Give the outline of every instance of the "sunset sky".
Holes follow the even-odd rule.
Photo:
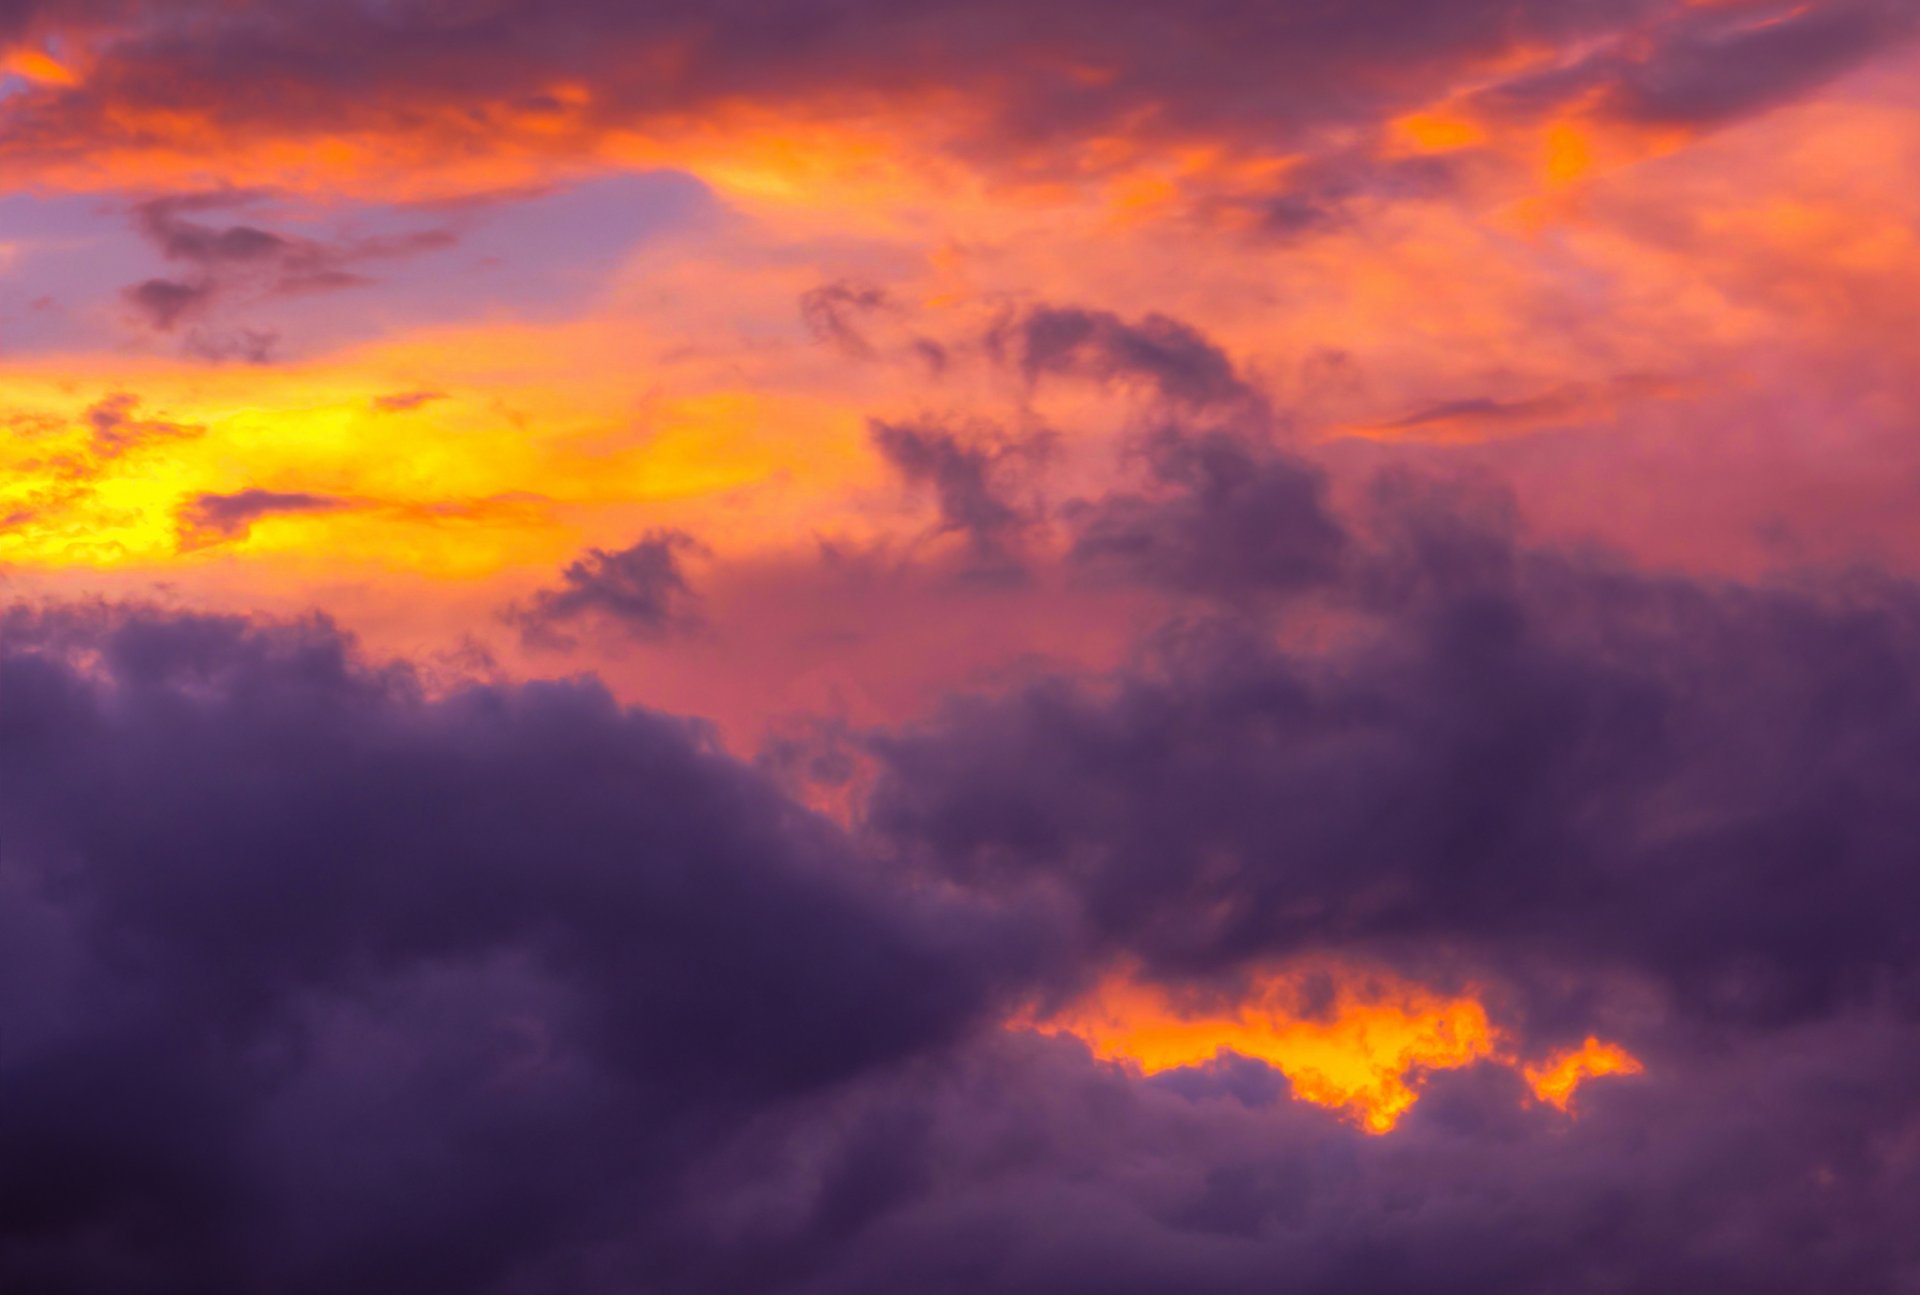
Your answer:
[[[1920,1289],[1920,135],[1920,0],[0,0],[0,1291],[10,1295],[1404,1295],[1900,1295]]]

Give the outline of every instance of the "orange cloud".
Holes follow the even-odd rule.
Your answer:
[[[1343,968],[1269,970],[1255,975],[1243,993],[1210,995],[1176,991],[1127,973],[1113,974],[1084,996],[1055,1011],[1022,1013],[1009,1027],[1079,1038],[1101,1059],[1132,1065],[1149,1074],[1205,1063],[1225,1051],[1264,1062],[1288,1076],[1296,1098],[1340,1112],[1370,1134],[1388,1134],[1417,1102],[1424,1074],[1488,1061],[1517,1065],[1512,1047],[1473,991],[1450,996],[1392,976]],[[1522,1070],[1541,1100],[1567,1111],[1577,1085],[1598,1074],[1640,1074],[1642,1064],[1618,1046],[1590,1038],[1582,1048]]]
[[[1622,1048],[1589,1036],[1580,1047],[1557,1054],[1540,1065],[1524,1067],[1523,1073],[1538,1099],[1564,1111],[1569,1110],[1576,1090],[1586,1079],[1607,1074],[1637,1075],[1644,1072],[1643,1064]]]
[[[79,76],[74,70],[45,51],[29,47],[20,47],[0,55],[0,73],[12,73],[34,83],[64,87],[70,87],[79,83]]]

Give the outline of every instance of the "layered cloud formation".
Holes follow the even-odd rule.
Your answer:
[[[1910,1084],[1920,959],[1911,931],[1912,755],[1920,735],[1919,602],[1907,588],[1865,588],[1839,599],[1658,580],[1531,557],[1472,531],[1424,538],[1422,566],[1366,581],[1369,626],[1331,657],[1273,650],[1236,627],[1195,626],[1100,688],[1055,679],[903,729],[855,736],[881,770],[860,820],[836,827],[716,748],[699,726],[620,706],[590,683],[469,685],[435,695],[411,671],[361,662],[335,629],[104,610],[19,615],[7,625],[5,740],[8,1277],[24,1289],[872,1289],[914,1281],[1078,1290],[1086,1281],[1256,1289],[1282,1264],[1302,1289],[1561,1289],[1571,1269],[1597,1290],[1696,1281],[1749,1290],[1898,1289],[1918,1260],[1897,1220],[1916,1188]],[[1087,995],[1117,973],[1160,988],[1153,1003]]]
[[[557,0],[0,0],[0,1258],[0,1289],[35,1295],[1027,1292],[1903,1292],[1920,1286],[1920,935],[1920,586],[1912,303],[1920,289],[1916,8],[1902,0],[1461,0],[1181,5]]]

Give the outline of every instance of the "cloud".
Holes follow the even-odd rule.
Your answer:
[[[651,530],[632,546],[614,552],[595,547],[562,570],[560,587],[538,590],[530,599],[509,609],[507,615],[530,645],[562,648],[572,645],[566,630],[584,623],[601,625],[637,639],[655,639],[699,626],[698,598],[683,569],[682,555],[705,551],[691,535],[673,530]]]
[[[405,667],[368,664],[327,624],[280,626],[104,607],[14,613],[0,635],[0,1006],[0,1202],[10,1223],[0,1273],[8,1289],[469,1292],[569,1289],[864,1293],[892,1289],[1264,1291],[1280,1270],[1303,1292],[1424,1289],[1547,1295],[1580,1278],[1591,1289],[1899,1290],[1920,1262],[1904,1220],[1920,1197],[1910,1074],[1920,1051],[1920,953],[1903,920],[1914,904],[1912,770],[1920,739],[1920,595],[1885,581],[1815,592],[1687,581],[1523,546],[1502,511],[1447,486],[1387,478],[1367,510],[1340,517],[1343,551],[1315,598],[1335,618],[1298,639],[1247,613],[1270,579],[1258,562],[1221,570],[1212,614],[1167,625],[1139,659],[1102,678],[1052,677],[881,732],[837,733],[879,767],[851,831],[811,815],[689,721],[622,707],[589,681],[426,689]],[[1493,1061],[1409,1076],[1419,1100],[1380,1138],[1292,1098],[1283,1075],[1230,1054],[1144,1078],[1064,1040],[1000,1028],[1016,1003],[1057,1000],[1123,963],[1168,989],[1229,1001],[1242,970],[1299,953],[1358,959],[1443,987],[1471,983],[1532,1055],[1603,1026],[1645,1063],[1643,1074],[1589,1080],[1571,1115],[1530,1096],[1521,1074]],[[1251,473],[1297,471],[1279,452],[1188,436],[1171,454],[1224,453]],[[606,553],[557,592],[588,588],[620,564]],[[1172,534],[1198,514],[1169,509],[1154,524]]]
[[[373,398],[373,408],[382,413],[407,412],[449,398],[445,392],[430,390],[421,390],[387,394]]]
[[[203,493],[184,503],[178,512],[177,521],[180,547],[184,550],[247,538],[253,522],[272,515],[329,511],[351,506],[350,502],[336,497],[299,492],[281,492],[252,488],[234,493]]]
[[[1236,0],[1198,10],[1155,9],[1114,22],[1107,8],[1079,0],[1039,13],[1008,1],[849,5],[827,11],[777,0],[642,7],[587,0],[296,6],[190,0],[159,15],[117,6],[49,6],[35,25],[87,51],[86,74],[73,85],[41,84],[4,104],[10,165],[59,167],[99,150],[169,149],[204,157],[206,138],[230,141],[237,168],[249,143],[345,137],[374,142],[390,165],[430,170],[505,152],[577,161],[636,128],[658,138],[722,105],[789,117],[873,119],[877,105],[903,114],[938,92],[966,102],[967,112],[942,114],[947,130],[919,142],[981,167],[1066,172],[1097,168],[1079,142],[1120,138],[1220,141],[1233,148],[1307,157],[1341,154],[1400,115],[1476,87],[1517,109],[1556,111],[1587,90],[1627,116],[1717,123],[1789,99],[1906,36],[1908,13],[1898,1],[1825,0],[1784,16],[1771,4],[1690,5],[1677,0],[1444,0],[1410,9],[1398,0],[1362,0],[1333,8]],[[1273,213],[1282,229],[1330,208],[1312,196]]]
[[[205,224],[204,214],[264,203],[270,195],[243,191],[216,191],[153,198],[134,206],[135,226],[165,259],[191,267],[185,278],[154,278],[125,289],[123,295],[155,332],[172,333],[183,323],[207,318],[219,307],[364,286],[373,282],[358,271],[367,263],[418,256],[450,247],[456,238],[448,229],[425,229],[394,237],[354,237],[331,241],[276,233],[250,224]],[[277,336],[270,330],[243,327],[214,330],[200,327],[186,337],[186,351],[212,361],[241,358],[257,364],[269,361]]]
[[[1801,1035],[1788,1050],[1733,1048],[1720,1059],[1692,1056],[1681,1075],[1612,1088],[1577,1122],[1518,1101],[1519,1079],[1490,1066],[1437,1075],[1399,1133],[1372,1140],[1313,1117],[1261,1068],[1227,1061],[1145,1083],[1025,1036],[978,1048],[952,1064],[857,1087],[786,1123],[770,1147],[764,1132],[727,1149],[676,1204],[672,1230],[646,1256],[664,1287],[705,1291],[818,1291],[862,1295],[895,1289],[1016,1291],[1044,1295],[1087,1289],[1248,1295],[1273,1289],[1276,1273],[1305,1295],[1378,1295],[1409,1290],[1537,1295],[1568,1289],[1657,1290],[1694,1283],[1774,1295],[1826,1288],[1897,1291],[1920,1257],[1898,1220],[1916,1196],[1912,1155],[1872,1151],[1916,1129],[1900,1073],[1912,1058],[1913,1033],[1834,1026]],[[1829,1084],[1849,1093],[1847,1104],[1821,1097]],[[1782,1125],[1783,1109],[1806,1115]]]
[[[125,297],[156,331],[170,332],[184,319],[203,310],[213,299],[215,289],[208,283],[194,284],[159,278],[147,280],[125,289]]]
[[[800,306],[802,319],[811,334],[818,340],[832,344],[845,353],[858,358],[871,357],[874,349],[859,328],[860,318],[888,308],[890,301],[883,288],[841,280],[812,289],[801,296]]]
[[[1050,442],[1045,436],[1016,441],[991,438],[966,440],[943,428],[874,421],[869,428],[874,446],[909,486],[931,488],[939,508],[939,530],[964,536],[975,573],[1004,573],[1017,567],[1020,542],[1038,521],[1031,507],[1025,507],[1008,496],[1019,486],[1018,470],[1045,458]]]
[[[749,1114],[949,1038],[983,1007],[1005,953],[967,952],[988,926],[862,883],[845,840],[713,746],[698,725],[618,706],[591,683],[472,687],[429,698],[407,670],[369,666],[325,623],[265,628],[227,620],[101,609],[9,617],[0,662],[0,816],[8,846],[0,868],[0,1204],[0,1284],[19,1291],[362,1290],[374,1295],[507,1289],[536,1273],[584,1276],[598,1246],[627,1244],[689,1158]]]
[[[1920,829],[1902,780],[1920,723],[1920,595],[1898,584],[1813,593],[1663,579],[1602,560],[1529,552],[1493,518],[1461,510],[1451,496],[1395,487],[1361,530],[1321,605],[1337,627],[1330,647],[1286,646],[1239,614],[1172,629],[1150,664],[1101,682],[1053,678],[1007,698],[955,706],[943,721],[875,739],[888,772],[871,801],[873,825],[938,872],[988,888],[1043,886],[1072,899],[1096,945],[1143,957],[1169,975],[1213,975],[1250,961],[1322,950],[1441,950],[1544,986],[1539,965],[1643,979],[1699,1019],[1769,1023],[1818,1018],[1890,997],[1920,1011],[1920,948],[1898,920],[1920,885],[1900,845]],[[1224,609],[1250,608],[1268,567],[1219,565]],[[1170,517],[1192,527],[1207,513]]]
[[[1609,92],[1609,108],[1627,118],[1659,124],[1714,124],[1754,114],[1807,93],[1911,34],[1915,16],[1911,4],[1859,0],[1803,8],[1746,25],[1713,27],[1678,33],[1642,60],[1628,64]]]
[[[988,337],[989,350],[1017,365],[1030,382],[1045,377],[1073,377],[1100,382],[1134,382],[1143,384],[1166,400],[1194,409],[1259,403],[1257,393],[1241,378],[1227,355],[1191,325],[1164,315],[1151,314],[1132,324],[1111,312],[1073,307],[1041,306],[999,326]]]
[[[197,424],[178,423],[161,418],[141,418],[136,415],[141,402],[138,396],[122,392],[106,396],[85,411],[84,419],[90,430],[90,450],[95,461],[107,461],[120,458],[144,446],[168,441],[194,439],[204,434],[205,428]]]
[[[1443,401],[1417,408],[1413,412],[1372,426],[1353,429],[1361,434],[1405,433],[1434,438],[1481,438],[1512,430],[1538,429],[1543,426],[1575,425],[1617,415],[1620,406],[1626,401],[1672,394],[1684,389],[1677,381],[1648,374],[1621,374],[1602,384],[1568,384],[1525,397],[1506,399],[1490,396],[1473,396]]]
[[[1061,512],[1072,533],[1071,561],[1089,572],[1120,575],[1171,590],[1243,599],[1263,593],[1295,592],[1326,584],[1338,573],[1348,542],[1343,528],[1329,511],[1323,474],[1308,461],[1225,431],[1190,432],[1171,425],[1152,435],[1142,450],[1152,488],[1139,492],[1118,490],[1097,498],[1071,501]]]

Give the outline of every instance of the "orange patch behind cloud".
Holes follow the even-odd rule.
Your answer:
[[[1580,1047],[1557,1054],[1539,1066],[1527,1066],[1523,1072],[1538,1099],[1564,1110],[1569,1110],[1576,1089],[1587,1078],[1610,1074],[1636,1075],[1644,1072],[1644,1064],[1620,1047],[1589,1036]]]
[[[1114,974],[1081,999],[1052,1013],[1024,1013],[1010,1027],[1079,1038],[1101,1059],[1132,1064],[1148,1075],[1207,1062],[1224,1051],[1263,1061],[1288,1076],[1296,1097],[1344,1114],[1371,1134],[1389,1133],[1418,1099],[1422,1078],[1429,1071],[1461,1068],[1484,1059],[1517,1066],[1513,1051],[1476,996],[1447,996],[1396,978],[1343,971],[1333,975],[1331,997],[1310,995],[1312,982],[1330,973],[1317,969],[1264,972],[1236,999],[1184,995],[1126,974]],[[1597,1074],[1640,1074],[1643,1065],[1619,1046],[1589,1038],[1582,1047],[1521,1069],[1537,1098],[1565,1111],[1580,1083]]]

